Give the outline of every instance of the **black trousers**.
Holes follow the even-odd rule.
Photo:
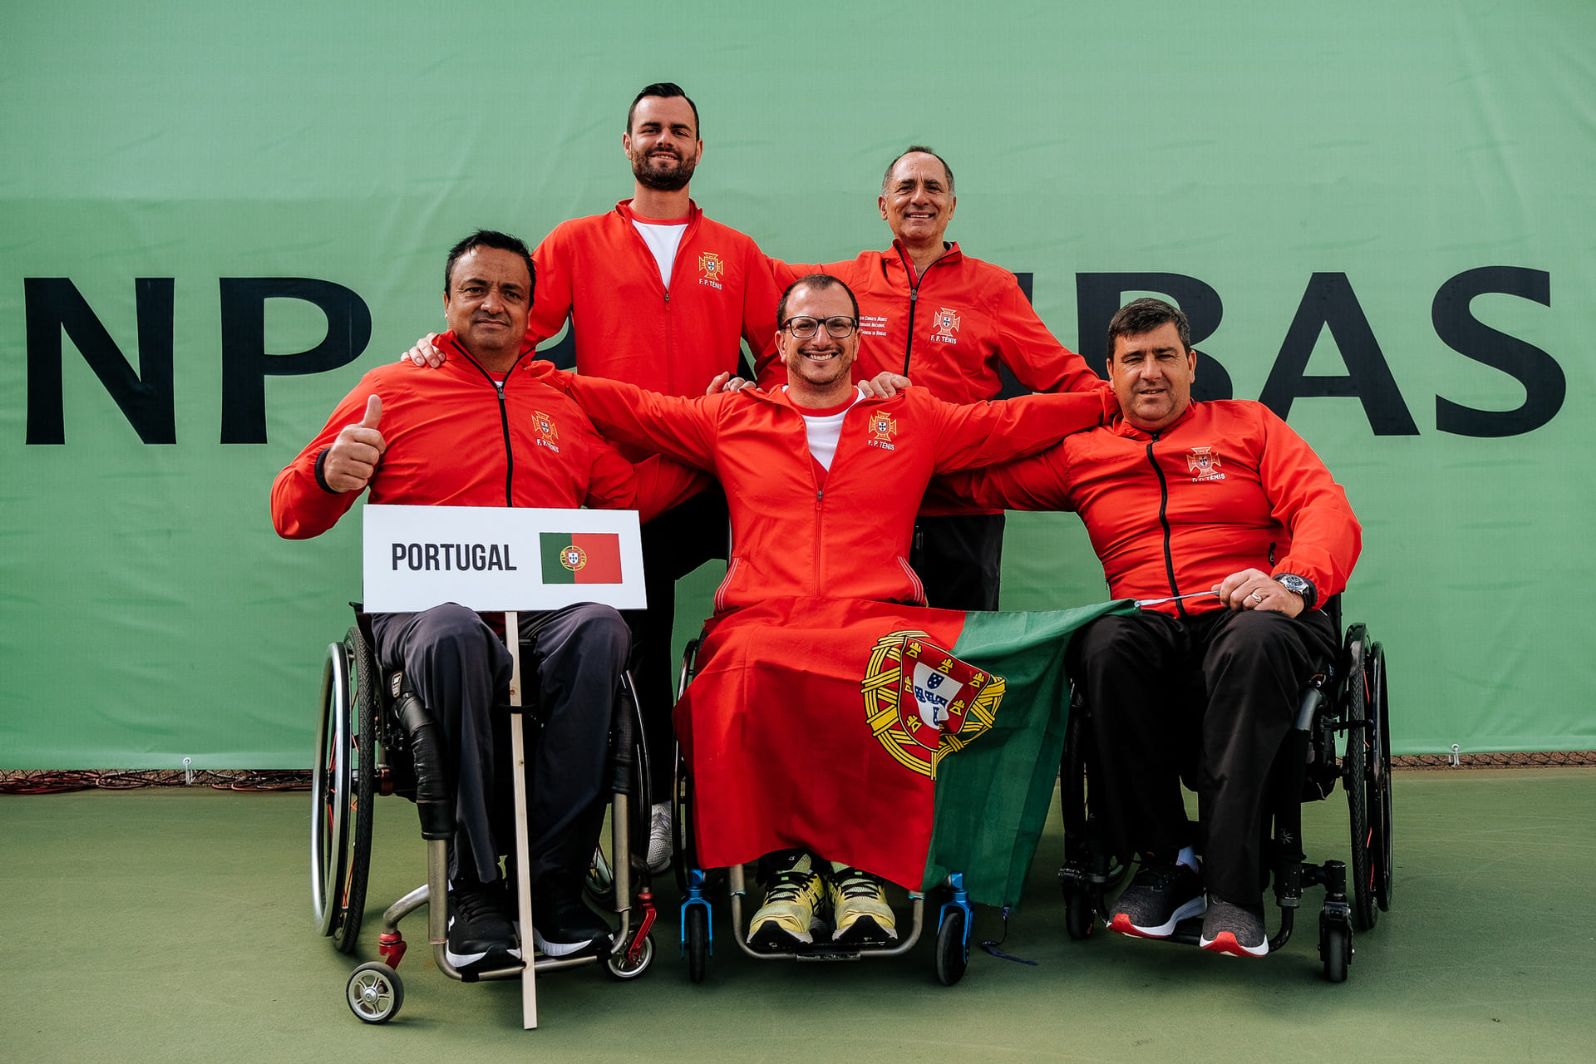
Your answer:
[[[917,521],[910,562],[924,584],[929,606],[949,609],[991,611],[998,610],[1001,575],[1001,560],[1005,514],[922,517]]]
[[[1300,689],[1315,665],[1334,653],[1338,634],[1322,611],[1309,611],[1294,619],[1275,612],[1225,610],[1183,620],[1152,612],[1101,618],[1077,635],[1070,650],[1070,669],[1091,707],[1099,776],[1093,780],[1096,804],[1120,857],[1144,854],[1169,862],[1183,845],[1192,844],[1202,853],[1205,884],[1210,893],[1238,905],[1257,906],[1262,898],[1261,826],[1270,772],[1295,716]],[[1199,825],[1188,823],[1181,788],[1183,771],[1199,795]]]
[[[625,612],[634,645],[633,677],[641,704],[647,749],[652,770],[652,802],[668,800],[674,753],[671,711],[674,706],[679,663],[671,656],[676,582],[710,559],[726,559],[730,524],[724,495],[718,484],[642,526],[641,535],[648,609]]]
[[[528,809],[530,868],[535,888],[566,893],[579,889],[603,819],[608,740],[620,678],[630,651],[629,631],[617,610],[586,602],[552,612],[521,615],[522,639],[532,643],[522,662],[529,702],[537,707],[528,724]],[[513,850],[513,802],[508,714],[497,710],[507,699],[512,664],[503,640],[474,612],[451,602],[420,613],[372,615],[378,663],[385,670],[400,669],[442,730],[448,743],[458,826],[450,857],[450,879],[467,876],[488,883],[499,878],[498,858]]]

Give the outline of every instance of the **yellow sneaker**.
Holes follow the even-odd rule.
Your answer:
[[[817,910],[824,901],[825,887],[814,857],[806,852],[785,869],[774,874],[761,907],[753,916],[748,936],[748,944],[757,950],[777,952],[813,942],[812,927]]]
[[[834,919],[833,941],[854,944],[879,943],[897,940],[894,915],[886,900],[883,882],[879,878],[832,861],[828,884]]]

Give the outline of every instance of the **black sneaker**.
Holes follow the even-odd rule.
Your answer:
[[[453,885],[448,894],[449,916],[446,940],[446,957],[450,964],[462,971],[482,971],[509,966],[520,961],[521,953],[513,925],[506,914],[506,895],[501,881],[490,884],[471,883]]]
[[[1110,930],[1136,937],[1161,939],[1169,937],[1182,920],[1202,914],[1206,906],[1202,883],[1197,873],[1184,864],[1144,866],[1116,901],[1108,923]]]
[[[1267,954],[1269,947],[1265,925],[1261,914],[1246,907],[1236,905],[1215,896],[1208,902],[1199,943],[1200,947],[1213,952],[1240,957],[1261,957]]]
[[[612,930],[601,918],[577,898],[539,897],[533,903],[533,933],[535,946],[546,958],[573,956],[607,942]]]

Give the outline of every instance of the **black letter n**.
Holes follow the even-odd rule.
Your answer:
[[[174,444],[173,341],[174,282],[172,278],[135,278],[135,292],[140,372],[134,370],[70,278],[24,278],[26,331],[27,383],[27,415],[26,444],[64,444],[62,335],[65,331],[144,444]]]

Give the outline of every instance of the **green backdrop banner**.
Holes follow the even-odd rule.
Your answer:
[[[793,262],[839,259],[890,240],[874,204],[882,169],[909,142],[930,143],[953,164],[961,201],[950,235],[975,255],[1026,275],[1038,309],[1062,340],[1099,359],[1107,313],[1135,292],[1175,296],[1195,319],[1208,388],[1274,404],[1340,476],[1365,524],[1366,551],[1345,603],[1389,648],[1398,752],[1595,748],[1591,524],[1596,464],[1582,453],[1596,365],[1582,339],[1596,287],[1596,7],[1583,1],[1240,4],[981,5],[929,0],[904,13],[820,2],[787,12],[713,3],[574,5],[291,2],[259,6],[21,1],[0,16],[8,57],[0,73],[0,464],[0,767],[293,767],[308,763],[320,659],[359,594],[356,519],[314,542],[280,542],[268,524],[267,487],[360,374],[439,326],[443,251],[474,227],[501,228],[535,241],[563,218],[604,211],[631,188],[619,141],[629,99],[645,82],[676,79],[698,100],[706,149],[693,192],[705,210]],[[1102,575],[1073,516],[1014,515],[1008,539],[1004,607],[1049,608],[1101,600]]]

